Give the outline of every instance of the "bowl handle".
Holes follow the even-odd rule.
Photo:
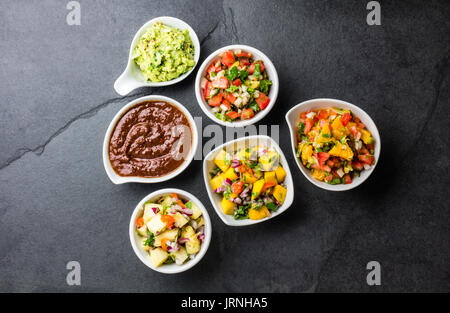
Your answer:
[[[130,72],[127,68],[117,79],[114,84],[114,88],[116,92],[122,96],[124,96],[131,92],[133,90],[139,87],[143,86],[144,85],[136,81],[136,78],[132,76]]]

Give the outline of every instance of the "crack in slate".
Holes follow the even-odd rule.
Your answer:
[[[219,24],[219,20],[213,27],[206,35],[201,41],[200,44],[200,46],[204,46],[203,45],[206,41],[210,39],[211,35],[215,32]]]
[[[419,131],[415,137],[412,143],[402,158],[401,164],[402,166],[404,162],[421,139],[427,127],[429,122],[433,116],[439,102],[441,92],[447,72],[449,64],[450,50],[445,53],[445,57],[436,64],[436,72],[437,72],[434,84],[435,94],[433,100],[432,100],[430,109],[428,111],[424,121]]]
[[[26,147],[17,149],[12,157],[9,158],[5,163],[0,165],[0,170],[1,170],[23,157],[26,153],[33,152],[38,156],[42,155],[46,147],[51,141],[62,133],[72,125],[75,121],[82,119],[88,119],[96,115],[101,109],[105,108],[111,104],[115,103],[132,98],[152,94],[152,92],[143,91],[135,94],[110,99],[92,108],[87,111],[80,114],[72,118],[56,131],[43,143],[39,145],[34,148],[30,148]]]

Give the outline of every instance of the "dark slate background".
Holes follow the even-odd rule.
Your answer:
[[[197,292],[450,291],[449,129],[449,105],[450,87],[449,64],[450,7],[447,1],[382,1],[382,26],[366,25],[366,1],[119,1],[81,1],[81,26],[66,25],[67,1],[21,1],[0,2],[0,106],[0,291],[82,291]],[[204,126],[213,123],[201,111],[194,96],[193,85],[196,71],[181,83],[169,87],[137,90],[127,97],[119,97],[113,89],[114,80],[124,69],[131,40],[137,29],[149,19],[164,15],[179,17],[194,27],[202,43],[201,62],[213,51],[225,45],[239,43],[254,46],[268,55],[277,68],[281,85],[276,107],[260,124],[280,124],[281,146],[289,161],[295,184],[295,202],[287,212],[273,220],[250,227],[234,228],[225,226],[214,212],[207,197],[201,172],[202,161],[194,161],[183,174],[170,181],[153,185],[135,184],[113,185],[104,172],[101,155],[102,141],[108,124],[117,111],[130,100],[152,93],[173,97],[187,106],[194,116],[202,116]],[[377,169],[363,185],[351,191],[340,193],[324,191],[310,184],[299,171],[292,156],[284,114],[295,104],[315,97],[328,97],[346,100],[363,108],[376,122],[382,138],[382,150]],[[196,194],[209,210],[214,228],[210,248],[203,260],[190,271],[177,275],[163,275],[146,268],[136,257],[129,243],[128,226],[132,210],[140,199],[154,190],[175,186]],[[72,288],[66,284],[66,262],[77,259],[81,264],[82,286]],[[366,284],[366,264],[372,260],[380,261],[382,269],[382,286],[370,287]]]

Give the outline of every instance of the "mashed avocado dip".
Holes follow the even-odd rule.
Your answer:
[[[140,38],[138,43],[133,52],[133,59],[140,68],[147,80],[154,82],[162,82],[174,79],[189,71],[195,65],[194,54],[194,47],[187,29],[182,30],[157,22],[150,28],[143,33]]]

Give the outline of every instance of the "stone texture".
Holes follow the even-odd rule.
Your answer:
[[[81,1],[81,26],[66,25],[66,1],[1,1],[0,6],[1,96],[0,125],[0,291],[76,291],[201,292],[404,291],[450,291],[450,213],[448,209],[449,159],[449,104],[450,90],[449,61],[450,6],[444,1],[425,3],[419,1],[382,3],[382,26],[367,26],[365,1],[222,1]],[[137,29],[150,18],[164,15],[180,17],[194,28],[202,42],[201,61],[219,47],[234,43],[248,44],[265,52],[277,67],[281,86],[276,108],[259,124],[280,124],[280,145],[289,160],[296,188],[295,202],[287,212],[271,221],[244,228],[226,227],[215,214],[207,197],[201,172],[201,161],[194,161],[183,174],[170,181],[153,185],[131,184],[116,186],[109,181],[103,169],[101,150],[104,133],[114,114],[131,99],[151,93],[170,96],[185,104],[195,116],[202,116],[204,126],[214,123],[201,113],[193,92],[195,73],[181,83],[165,88],[141,89],[122,99],[113,91],[113,82],[124,68],[131,39]],[[315,97],[328,97],[346,100],[360,106],[375,120],[382,137],[382,155],[376,170],[366,183],[352,191],[341,193],[326,192],[312,185],[299,173],[292,155],[283,114],[293,105]],[[211,245],[204,259],[190,271],[177,275],[163,275],[147,269],[134,255],[128,239],[128,225],[132,209],[141,198],[156,189],[175,186],[195,193],[209,210],[214,227]],[[80,261],[82,270],[82,287],[67,287],[65,264],[71,260]],[[370,287],[366,284],[366,263],[372,260],[380,261],[382,268],[382,286]]]

